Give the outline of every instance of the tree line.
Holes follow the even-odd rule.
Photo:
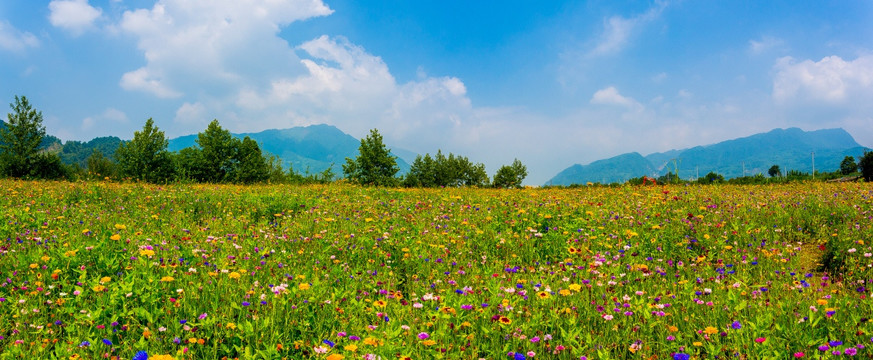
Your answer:
[[[285,170],[279,157],[264,153],[257,142],[247,136],[238,140],[216,120],[212,121],[203,132],[198,133],[194,146],[175,152],[168,151],[168,139],[149,117],[141,131],[135,131],[132,141],[121,141],[115,138],[97,138],[87,143],[70,142],[59,149],[45,143],[58,144],[60,140],[46,135],[42,113],[34,109],[26,97],[15,96],[6,124],[0,123],[0,176],[29,179],[121,179],[154,183],[185,182],[220,183],[327,183],[337,180],[338,176],[329,168],[318,174],[300,174],[290,167]],[[361,142],[359,153],[354,159],[348,158],[342,167],[344,179],[355,184],[381,186],[430,187],[457,187],[461,186],[519,188],[527,174],[526,167],[518,160],[499,169],[493,179],[489,179],[483,164],[471,162],[467,157],[450,154],[446,156],[440,151],[435,155],[417,156],[406,176],[398,176],[399,168],[396,159],[382,141],[381,135],[374,129]],[[92,149],[85,159],[86,149]]]

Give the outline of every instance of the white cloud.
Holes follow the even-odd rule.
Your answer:
[[[146,65],[123,76],[122,82],[124,89],[145,91],[159,97],[173,97],[192,92],[208,91],[213,94],[255,82],[268,83],[272,76],[290,71],[300,71],[299,67],[289,67],[298,60],[285,41],[277,36],[280,27],[292,22],[333,13],[321,0],[294,0],[290,1],[260,0],[243,1],[231,0],[158,0],[151,9],[141,9],[125,12],[117,28],[136,37],[138,47],[145,55]]]
[[[50,9],[49,19],[52,25],[58,27],[68,30],[73,36],[77,36],[93,26],[95,20],[101,16],[103,10],[91,6],[87,0],[54,0],[49,3],[49,11]]]
[[[773,97],[778,103],[799,102],[813,102],[831,104],[844,104],[852,100],[857,100],[862,103],[868,103],[873,93],[873,55],[860,56],[854,60],[847,61],[836,55],[826,57],[817,62],[806,60],[799,62],[789,56],[778,59],[774,68],[776,72],[773,85]]]
[[[183,95],[181,93],[168,87],[163,79],[160,75],[151,74],[148,68],[144,67],[124,74],[120,81],[120,86],[126,90],[136,90],[148,92],[160,98],[177,98]]]
[[[616,105],[633,109],[641,109],[642,105],[632,98],[621,95],[615,87],[611,86],[597,91],[591,98],[590,103],[604,105]]]
[[[100,114],[96,116],[91,116],[87,117],[82,120],[81,129],[87,131],[92,129],[99,125],[103,131],[106,127],[120,127],[128,123],[128,116],[123,112],[114,108],[108,108]]]
[[[21,52],[28,48],[38,47],[40,43],[36,36],[28,32],[24,32],[20,31],[6,21],[0,20],[0,50],[4,50],[16,53]]]
[[[762,36],[761,40],[749,40],[749,51],[753,54],[760,54],[772,49],[780,48],[784,43],[781,39],[770,36]]]
[[[452,137],[455,133],[463,133],[466,123],[471,117],[472,107],[466,95],[466,87],[461,80],[453,77],[422,77],[418,80],[399,85],[382,59],[366,52],[362,47],[352,44],[346,38],[321,36],[297,47],[307,56],[299,62],[306,68],[306,74],[278,79],[263,89],[247,88],[237,94],[235,103],[249,116],[257,116],[265,121],[258,122],[259,127],[282,127],[315,123],[331,123],[356,136],[363,136],[370,128],[379,128],[384,136],[395,144],[418,150],[426,151],[447,143],[447,139],[461,141],[466,136]]]
[[[199,102],[195,103],[191,103],[185,102],[176,112],[175,117],[175,121],[179,123],[199,124],[203,124],[207,122],[207,111],[205,106]]]
[[[587,56],[597,56],[610,55],[621,51],[626,47],[635,33],[638,32],[640,27],[658,18],[663,11],[669,4],[665,1],[658,1],[655,5],[642,14],[633,17],[627,18],[620,16],[613,16],[604,20],[604,27],[603,31],[592,50],[591,49]]]

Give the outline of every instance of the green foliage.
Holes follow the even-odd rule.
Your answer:
[[[267,181],[270,176],[270,165],[267,160],[263,155],[257,143],[247,136],[240,142],[238,142],[238,149],[236,152],[236,158],[234,162],[233,176],[234,182],[247,184]]]
[[[196,142],[199,147],[198,166],[200,170],[198,181],[204,182],[217,183],[230,181],[238,160],[237,153],[240,144],[228,131],[220,126],[217,120],[213,120],[208,126],[206,130],[198,134]],[[254,143],[254,147],[260,157],[260,151],[257,147],[257,143]],[[247,156],[250,156],[252,149],[249,148]],[[254,174],[246,174],[246,179]]]
[[[87,159],[87,171],[90,176],[97,179],[108,177],[115,177],[115,164],[110,159],[106,158],[102,152],[94,148],[91,154]]]
[[[115,151],[122,141],[117,137],[111,136],[109,137],[98,137],[86,142],[77,141],[73,140],[64,142],[60,148],[59,155],[63,163],[69,165],[78,165],[86,169],[88,165],[87,162],[95,150],[99,152],[111,162],[115,161],[114,157]]]
[[[403,185],[409,187],[449,187],[472,186],[483,187],[487,186],[489,180],[484,165],[480,163],[474,164],[467,158],[463,156],[456,156],[450,153],[448,157],[444,156],[440,150],[433,159],[428,153],[423,157],[418,155],[403,180]]]
[[[135,132],[133,140],[119,145],[115,155],[118,162],[118,174],[123,177],[154,183],[164,183],[173,179],[175,174],[174,165],[171,155],[167,150],[167,140],[163,132],[154,125],[153,119],[149,118],[146,122],[142,131]]]
[[[367,137],[361,140],[358,156],[354,159],[346,158],[346,163],[342,166],[345,177],[354,183],[363,185],[386,186],[393,186],[399,182],[395,176],[399,170],[395,156],[391,155],[390,150],[383,144],[382,137],[376,129],[372,129]]]
[[[840,170],[839,170],[842,175],[848,175],[854,173],[858,171],[858,165],[855,161],[854,156],[846,156],[843,160],[840,165]]]
[[[779,166],[777,165],[773,165],[769,168],[768,173],[768,175],[771,177],[776,177],[781,176],[781,171]]]
[[[0,129],[0,172],[5,176],[20,178],[40,178],[55,179],[68,176],[68,171],[62,164],[55,154],[45,153],[40,153],[41,144],[46,136],[42,113],[34,109],[25,96],[15,96],[14,101],[10,106],[13,112],[7,115],[8,124]]]
[[[497,173],[495,175],[492,183],[494,188],[521,188],[523,180],[527,175],[527,168],[516,158],[511,165],[505,165],[498,169]]]
[[[863,179],[868,182],[873,181],[873,151],[866,151],[859,161],[859,166]]]
[[[708,184],[723,183],[725,182],[725,178],[721,175],[714,172],[710,172],[703,177],[698,179],[697,182],[701,184]]]

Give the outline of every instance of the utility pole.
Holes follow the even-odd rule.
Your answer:
[[[747,176],[746,175],[746,173],[744,161],[742,163],[743,173],[743,177]]]

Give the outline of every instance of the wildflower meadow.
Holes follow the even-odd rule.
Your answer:
[[[159,185],[105,182],[38,182],[0,180],[2,222],[0,231],[0,359],[442,359],[707,359],[818,358],[840,356],[873,357],[873,246],[873,187],[868,183],[796,183],[765,186],[718,185],[587,187],[572,189],[405,189],[367,188],[338,183],[323,185]]]

